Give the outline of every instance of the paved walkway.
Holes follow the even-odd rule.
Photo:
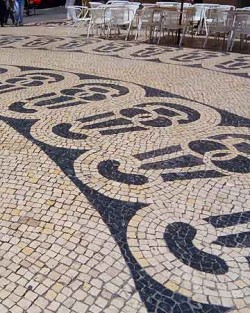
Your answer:
[[[68,26],[63,22],[43,25],[1,29],[0,44],[0,167],[1,171],[0,182],[0,313],[36,312],[81,313],[86,312],[125,313],[154,312],[195,313],[250,312],[250,231],[249,227],[250,215],[250,131],[249,89],[250,55],[168,47],[119,41],[110,41],[93,38],[87,43],[82,36],[67,38]]]

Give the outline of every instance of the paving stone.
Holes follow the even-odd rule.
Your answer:
[[[0,145],[1,149],[0,160],[1,171],[0,186],[0,312],[48,312],[68,313],[99,312],[160,312],[199,313],[248,312],[250,303],[249,256],[249,186],[250,170],[249,55],[197,49],[168,47],[138,42],[104,39],[93,37],[87,42],[83,36],[66,36],[70,26],[66,21],[29,25],[23,28],[4,27],[1,31],[0,46]]]

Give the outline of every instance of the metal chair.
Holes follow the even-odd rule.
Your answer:
[[[108,29],[108,24],[110,20],[109,16],[107,15],[107,11],[106,7],[100,7],[96,8],[90,8],[89,11],[90,19],[88,28],[87,33],[87,40],[88,40],[90,33],[90,31],[92,31],[92,35],[95,28],[96,30],[98,35],[105,35],[105,31],[107,27]]]
[[[109,36],[111,33],[112,29],[115,30],[115,34],[120,34],[120,28],[122,27],[126,27],[128,28],[127,33],[125,40],[127,40],[130,33],[133,20],[138,6],[134,6],[128,5],[130,6],[111,7],[107,9],[109,12],[110,21],[109,22]]]
[[[230,36],[230,42],[228,45],[228,50],[231,51],[232,51],[235,41],[236,38],[239,34],[240,38],[240,44],[242,49],[243,40],[247,40],[250,35],[250,10],[244,10],[242,11],[236,11],[235,14],[235,18],[234,23]]]
[[[70,10],[71,14],[72,15],[74,19],[73,20],[74,22],[72,26],[70,31],[69,31],[68,35],[71,35],[75,27],[79,28],[79,26],[83,23],[87,23],[91,20],[90,19],[88,16],[88,8],[85,6],[68,6],[67,9]]]
[[[137,28],[135,36],[135,40],[136,40],[141,36],[143,28],[145,31],[145,36],[150,38],[149,39],[150,41],[152,34],[153,33],[157,30],[156,29],[160,27],[160,16],[155,14],[154,9],[153,7],[146,7],[142,9],[139,16],[138,17],[138,21]],[[148,34],[149,32],[149,36]]]
[[[182,34],[179,42],[179,46],[181,46],[183,40],[189,27],[192,27],[193,23],[193,18],[195,10],[194,8],[190,7],[189,8],[185,8],[182,12],[176,8],[167,8],[169,9],[163,11],[162,14],[162,20],[160,29],[160,33],[158,39],[158,43],[160,42],[160,38],[164,36],[164,32],[167,32],[168,34],[176,32],[176,35],[178,32],[182,32]],[[180,16],[182,13],[182,19],[181,17],[182,22],[180,26]]]
[[[204,49],[206,45],[209,37],[209,36],[213,35],[215,39],[220,39],[220,37],[223,33],[223,44],[224,44],[226,36],[227,36],[228,40],[230,40],[230,34],[232,30],[234,21],[234,15],[232,10],[223,11],[225,10],[218,8],[215,9],[209,9],[208,13],[209,19],[205,19],[206,26],[205,24],[206,30],[206,37],[203,46]]]

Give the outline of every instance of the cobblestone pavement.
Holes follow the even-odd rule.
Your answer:
[[[0,146],[0,193],[1,197],[0,224],[0,313],[97,312],[218,313],[227,312],[250,313],[250,227],[250,164],[249,55],[158,46],[145,44],[92,38],[87,43],[83,36],[67,37],[68,27],[65,22],[50,24],[1,29],[0,44]]]

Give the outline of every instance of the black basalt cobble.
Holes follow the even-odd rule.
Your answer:
[[[228,270],[228,266],[224,260],[214,255],[201,251],[194,246],[192,242],[195,237],[196,233],[196,229],[190,225],[184,223],[178,222],[174,222],[176,223],[169,224],[166,229],[164,234],[164,238],[169,249],[180,261],[189,266],[200,271],[210,273],[217,275],[225,274]]]

